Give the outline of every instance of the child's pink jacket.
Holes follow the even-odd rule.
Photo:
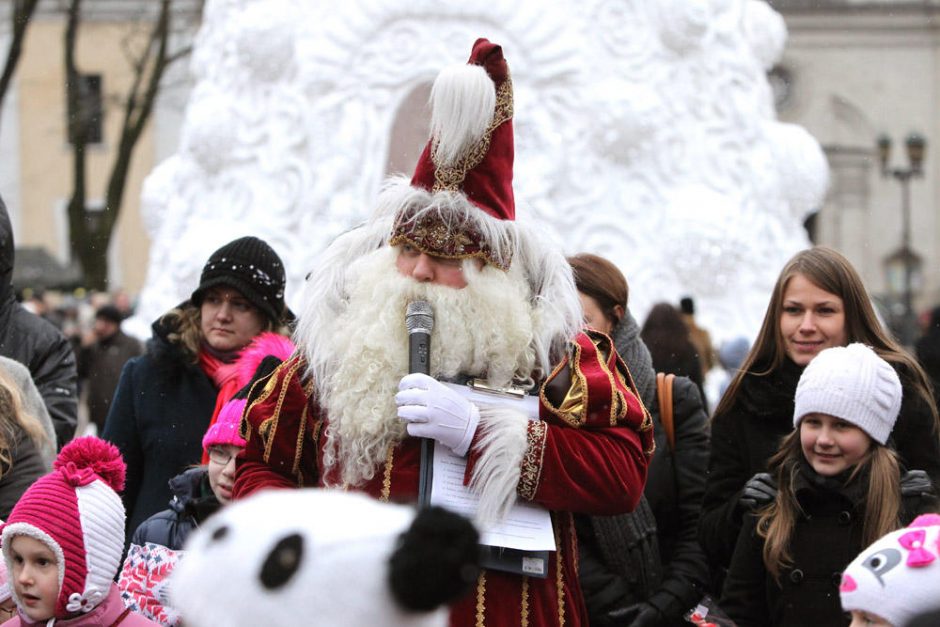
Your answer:
[[[154,622],[141,615],[126,609],[116,586],[113,582],[106,598],[90,612],[72,618],[53,621],[53,627],[148,627],[155,626],[159,627],[159,623]],[[48,622],[31,622],[21,613],[11,619],[3,623],[2,627],[45,627]]]

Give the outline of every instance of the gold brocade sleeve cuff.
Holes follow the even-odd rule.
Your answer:
[[[548,429],[548,425],[541,421],[529,421],[527,428],[527,447],[522,462],[518,490],[518,495],[523,499],[529,501],[534,500],[540,480]]]

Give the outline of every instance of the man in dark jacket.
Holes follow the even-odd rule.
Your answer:
[[[28,312],[15,300],[12,284],[12,277],[14,265],[14,245],[12,227],[5,205],[0,197],[0,355],[10,358],[27,366],[53,421],[59,448],[73,437],[77,421],[77,373],[74,353],[66,338],[49,322]]]
[[[85,396],[88,407],[90,422],[96,425],[98,435],[103,432],[110,404],[116,390],[123,366],[131,358],[142,354],[143,348],[139,341],[124,334],[119,327],[124,315],[113,305],[104,305],[97,310],[93,329],[94,341],[82,349],[79,360],[79,378],[85,391]]]

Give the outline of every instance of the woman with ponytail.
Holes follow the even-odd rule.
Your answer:
[[[0,363],[0,519],[6,519],[19,498],[34,481],[49,471],[51,459],[55,451],[54,432],[44,405],[34,403],[31,410],[41,409],[41,416],[34,415],[27,408],[24,391],[11,376],[8,364]],[[24,371],[26,378],[25,382],[32,387],[31,393],[38,396],[26,369],[18,364],[12,364]]]

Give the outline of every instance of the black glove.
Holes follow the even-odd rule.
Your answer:
[[[929,477],[925,471],[921,470],[910,470],[902,475],[900,481],[900,489],[902,497],[918,496],[923,497],[935,497],[935,492],[934,487]]]
[[[624,608],[619,608],[608,612],[607,616],[608,620],[606,624],[615,625],[619,627],[656,627],[662,623],[664,618],[661,612],[655,607],[648,603],[640,602]]]
[[[776,483],[769,473],[758,473],[746,482],[738,502],[743,511],[748,512],[753,512],[761,507],[770,503],[775,499],[777,492]]]

